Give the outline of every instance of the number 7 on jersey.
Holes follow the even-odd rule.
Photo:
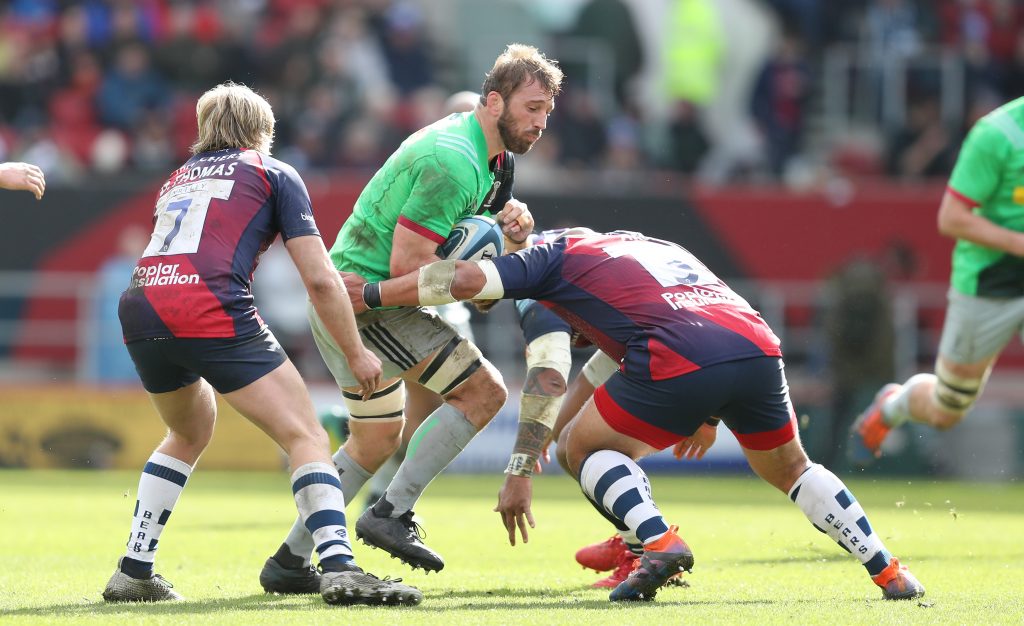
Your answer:
[[[152,237],[143,257],[179,254],[189,254],[197,252],[200,243],[210,201],[214,199],[224,200],[229,199],[235,180],[209,179],[174,187],[158,200],[155,213],[156,223]]]

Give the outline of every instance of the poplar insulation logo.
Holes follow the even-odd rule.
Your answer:
[[[171,285],[199,284],[200,280],[197,273],[183,274],[178,272],[179,264],[170,264],[160,263],[154,266],[137,267],[134,272],[130,288]]]

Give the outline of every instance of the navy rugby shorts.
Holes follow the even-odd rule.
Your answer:
[[[594,397],[596,408],[611,428],[660,450],[668,447],[691,435],[710,417],[720,417],[730,429],[744,448],[755,450],[771,450],[795,438],[797,427],[781,358],[765,356],[716,364],[683,375],[661,380],[638,380],[621,371],[615,372],[607,382],[595,390]]]
[[[126,345],[144,387],[149,393],[163,393],[177,390],[193,383],[201,377],[207,380],[216,391],[222,394],[233,392],[265,376],[287,360],[286,354],[268,327],[264,326],[260,332],[243,337],[219,338],[164,338],[133,341]]]

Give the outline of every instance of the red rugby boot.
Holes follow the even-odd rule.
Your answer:
[[[585,568],[592,569],[598,572],[609,571],[618,568],[620,557],[623,552],[629,553],[629,549],[620,536],[617,534],[604,541],[586,546],[577,551],[575,557],[578,563]]]

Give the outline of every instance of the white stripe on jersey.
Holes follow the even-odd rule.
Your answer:
[[[462,145],[448,142],[445,138],[439,136],[436,146],[441,147],[448,148],[461,154],[467,158],[477,172],[480,173],[480,167],[477,161],[477,157],[475,151],[468,150]]]
[[[443,139],[462,144],[467,148],[475,155],[476,153],[476,149],[473,143],[466,137],[457,134],[444,132],[439,132],[438,135],[439,140]]]
[[[988,119],[992,124],[998,128],[1011,143],[1015,149],[1019,149],[1024,148],[1024,132],[1014,119],[1004,112],[997,112]]]

